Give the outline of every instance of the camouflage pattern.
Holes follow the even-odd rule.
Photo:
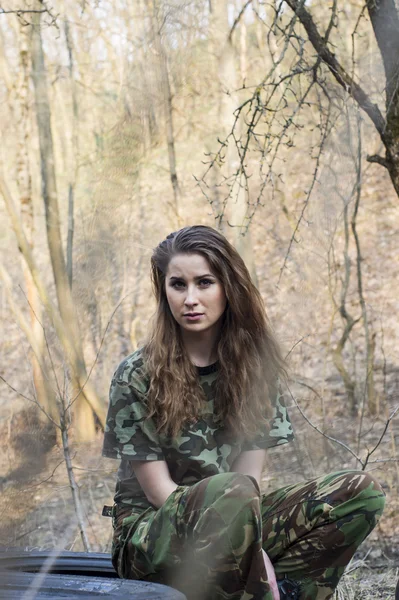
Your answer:
[[[103,452],[105,456],[121,460],[117,481],[115,500],[116,504],[132,507],[139,513],[151,506],[141,489],[135,477],[132,467],[132,460],[166,460],[172,478],[178,485],[191,485],[213,475],[229,472],[234,461],[243,450],[259,449],[273,447],[290,441],[293,437],[292,427],[281,394],[277,393],[273,404],[274,414],[268,426],[251,440],[233,440],[226,430],[217,423],[214,417],[215,385],[217,377],[217,370],[214,366],[199,368],[199,379],[206,396],[202,411],[197,422],[185,428],[179,436],[173,438],[157,434],[154,422],[147,418],[146,397],[149,385],[149,379],[140,349],[121,362],[112,380],[110,392],[110,402],[105,431]]]
[[[169,584],[183,591],[189,600],[272,600],[262,555],[262,547],[273,562],[278,580],[292,582],[299,600],[330,599],[345,568],[356,549],[377,523],[384,505],[384,495],[378,483],[368,474],[361,472],[334,473],[306,483],[284,487],[261,497],[256,480],[230,471],[234,460],[244,450],[266,448],[286,443],[294,436],[281,396],[277,395],[274,405],[274,418],[253,440],[235,441],[213,418],[217,370],[211,367],[199,369],[199,377],[206,396],[202,413],[196,423],[189,426],[175,439],[157,434],[154,423],[146,417],[146,397],[149,383],[141,351],[137,351],[121,363],[112,380],[103,454],[121,460],[113,510],[113,564],[121,577],[143,579]],[[132,467],[133,460],[165,460],[178,487],[158,511],[149,503],[135,478]]]
[[[190,486],[179,486],[160,509],[150,508],[140,514],[127,507],[115,505],[113,517],[114,530],[113,553],[114,566],[121,577],[142,579],[169,584],[183,591],[189,600],[272,600],[262,554],[262,548],[266,551],[273,563],[278,580],[288,579],[295,584],[297,600],[327,600],[331,597],[346,566],[357,548],[377,523],[384,507],[385,498],[382,489],[369,473],[343,470],[305,483],[284,487],[266,495],[260,495],[256,481],[250,477],[235,473],[225,473],[213,476]]]

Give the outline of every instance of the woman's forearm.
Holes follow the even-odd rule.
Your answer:
[[[140,485],[150,503],[157,508],[161,507],[169,496],[178,486],[171,478],[166,461],[133,461],[133,469]]]
[[[246,475],[253,476],[260,486],[261,475],[265,458],[265,450],[252,450],[250,451],[244,451],[237,457],[232,466],[231,471],[240,473]]]
[[[178,486],[172,480],[169,482],[163,482],[157,486],[148,493],[147,498],[151,504],[157,508],[160,508],[165,502],[172,492],[175,491]]]

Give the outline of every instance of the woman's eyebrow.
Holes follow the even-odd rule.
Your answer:
[[[210,278],[215,278],[215,276],[211,274],[207,274],[196,276],[195,275],[194,280],[200,280],[202,279],[212,277]],[[171,275],[169,278],[170,282],[172,280],[180,280],[184,281],[184,277],[183,276]]]

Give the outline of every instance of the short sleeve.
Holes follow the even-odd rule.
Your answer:
[[[242,446],[242,451],[265,449],[281,445],[290,442],[294,437],[292,426],[287,409],[284,403],[284,398],[280,388],[278,388],[272,406],[273,413],[269,423],[269,427],[259,433],[251,440],[245,441]]]
[[[105,429],[103,448],[103,455],[109,458],[133,460],[164,460],[164,456],[161,448],[155,426],[152,420],[146,418],[147,414],[144,395],[127,379],[126,374],[131,375],[130,365],[125,361],[117,370],[111,382],[109,406]]]

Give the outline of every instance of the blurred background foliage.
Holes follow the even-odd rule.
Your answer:
[[[151,249],[170,232],[184,225],[205,224],[220,228],[241,252],[264,297],[267,310],[289,361],[290,379],[286,397],[298,437],[290,448],[271,452],[263,483],[265,489],[340,467],[376,469],[389,497],[386,515],[376,535],[397,536],[398,451],[399,362],[398,349],[399,268],[398,255],[398,91],[398,12],[394,0],[375,3],[362,0],[294,2],[251,0],[1,0],[0,5],[0,116],[2,139],[0,154],[0,311],[2,350],[0,403],[2,512],[10,516],[1,527],[2,542],[12,545],[56,546],[63,531],[69,532],[62,547],[109,549],[109,523],[100,516],[102,504],[110,502],[116,465],[99,457],[110,379],[119,361],[143,342],[154,307],[149,277]]]

